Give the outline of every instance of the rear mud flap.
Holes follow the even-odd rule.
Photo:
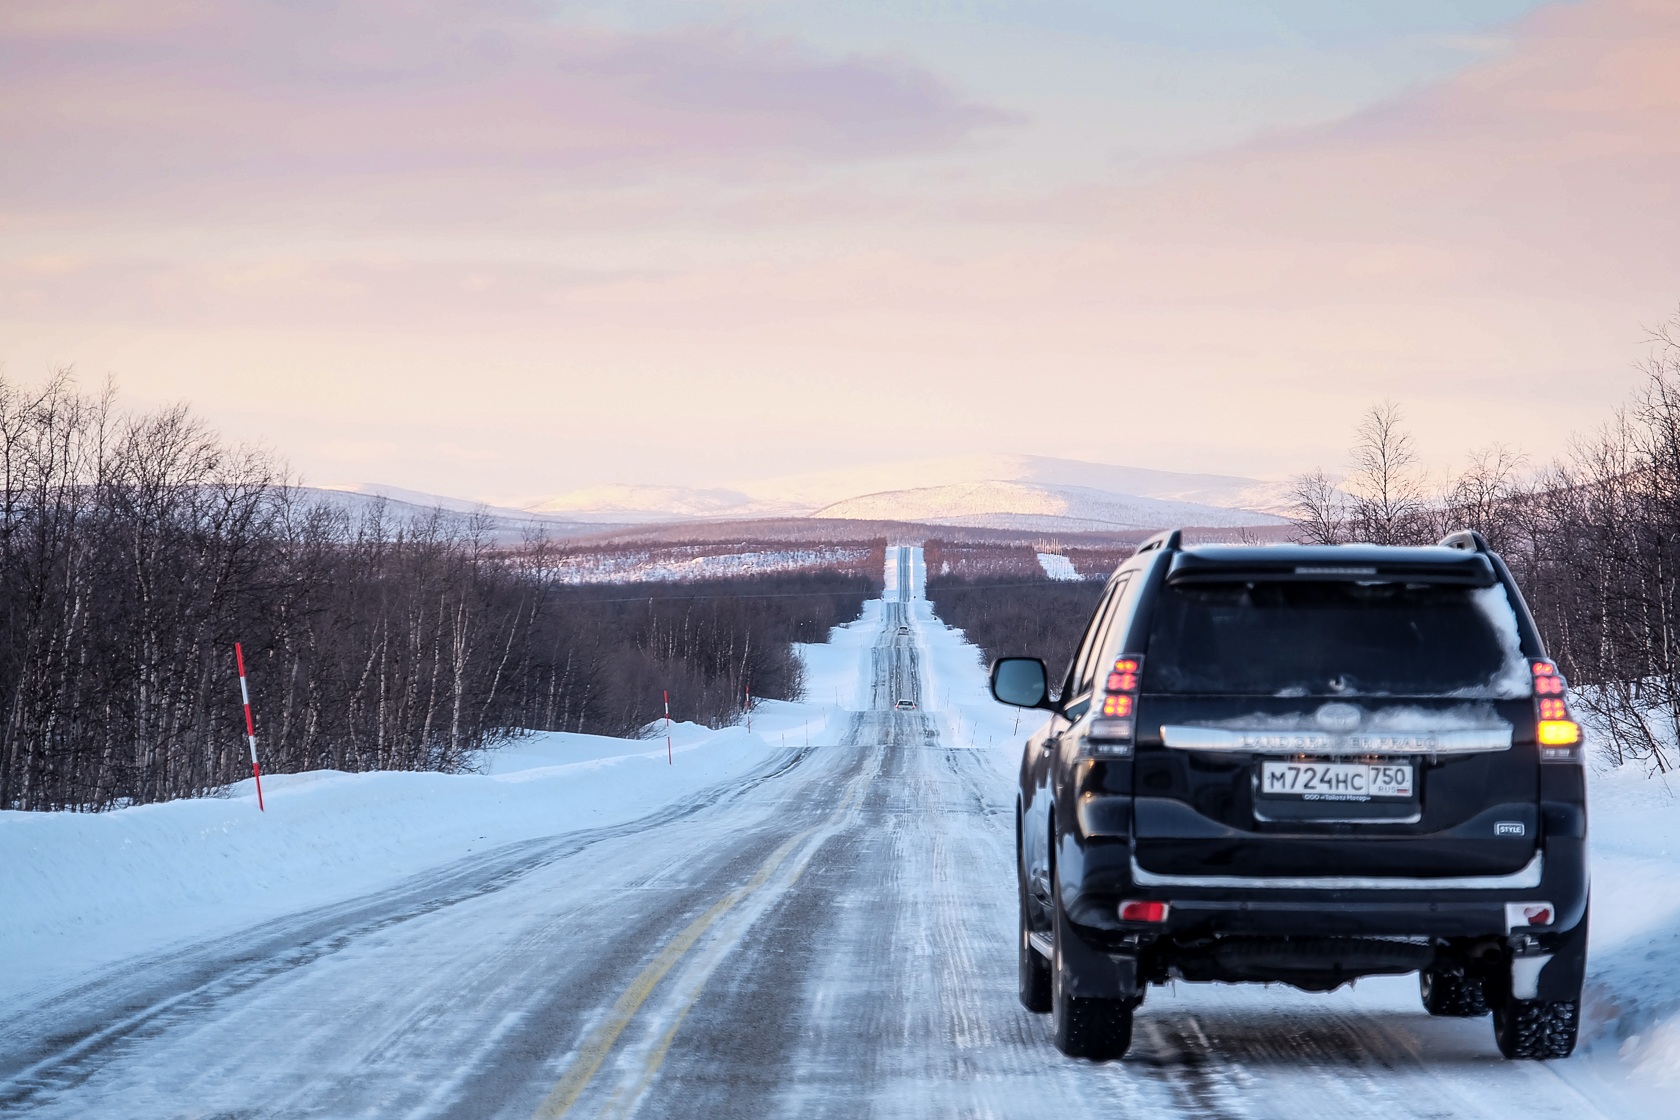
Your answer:
[[[1544,948],[1551,950],[1551,959],[1540,969],[1534,998],[1544,1001],[1571,1002],[1579,1000],[1584,984],[1590,908],[1576,926],[1547,944],[1543,941]],[[1513,975],[1513,988],[1516,979]]]
[[[1116,999],[1133,999],[1138,995],[1137,963],[1134,957],[1109,953],[1090,946],[1064,923],[1060,931],[1063,935],[1061,949],[1062,982],[1066,991],[1079,998]]]

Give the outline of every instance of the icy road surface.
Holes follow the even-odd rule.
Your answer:
[[[373,892],[296,910],[214,939],[190,935],[34,997],[15,996],[0,1023],[0,1113],[58,1117],[869,1117],[1612,1117],[1676,1115],[1659,1097],[1677,1040],[1657,1041],[1677,987],[1672,907],[1645,915],[1657,933],[1608,950],[1595,970],[1601,990],[1627,981],[1650,1006],[1645,1039],[1610,1040],[1566,1063],[1507,1063],[1495,1053],[1488,1021],[1433,1020],[1420,1009],[1414,977],[1369,981],[1324,997],[1277,987],[1190,985],[1154,990],[1138,1015],[1135,1047],[1125,1061],[1103,1065],[1064,1059],[1048,1045],[1047,1018],[1026,1013],[1015,1000],[1012,764],[1026,722],[986,701],[973,651],[933,619],[922,596],[919,549],[890,551],[888,602],[871,607],[859,664],[812,673],[813,697],[830,690],[845,711],[809,744],[782,729],[746,775],[690,792],[640,819],[587,830],[556,818],[557,831],[449,861]],[[1628,854],[1624,889],[1657,863]]]

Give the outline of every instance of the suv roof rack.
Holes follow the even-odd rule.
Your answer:
[[[1182,538],[1182,529],[1173,529],[1156,534],[1148,539],[1138,547],[1138,553],[1159,549],[1166,551],[1177,551],[1181,548]]]
[[[1440,541],[1438,545],[1471,552],[1488,553],[1492,551],[1485,538],[1477,531],[1470,529],[1461,529],[1449,534]]]

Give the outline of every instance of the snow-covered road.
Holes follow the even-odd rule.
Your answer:
[[[0,1025],[0,1112],[54,1117],[919,1117],[1136,1116],[1257,1117],[1667,1117],[1658,1076],[1632,1081],[1613,1044],[1562,1063],[1509,1063],[1497,1056],[1488,1022],[1430,1019],[1419,1005],[1414,977],[1369,981],[1324,997],[1278,987],[1188,985],[1155,990],[1138,1013],[1135,1048],[1124,1062],[1100,1065],[1064,1059],[1049,1046],[1046,1021],[1015,1001],[1012,756],[1028,727],[986,700],[972,649],[934,620],[920,591],[919,549],[892,552],[888,601],[866,612],[867,639],[839,651],[860,663],[812,672],[812,695],[832,689],[841,711],[806,742],[785,733],[741,773],[684,794],[637,820],[535,836],[448,861],[377,890],[275,916],[217,938],[180,937],[72,983],[13,998]]]

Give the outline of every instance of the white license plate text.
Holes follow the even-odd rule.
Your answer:
[[[1387,764],[1266,761],[1261,766],[1260,792],[1261,796],[1321,800],[1410,799],[1413,795],[1413,767],[1408,764]]]

